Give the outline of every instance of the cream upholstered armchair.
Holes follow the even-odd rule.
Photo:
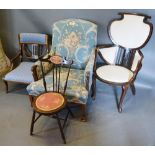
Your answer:
[[[96,68],[96,66],[95,65],[93,84],[94,92],[94,96],[95,98],[96,90],[96,78],[100,80],[105,83],[117,86],[117,85],[122,87],[122,91],[119,102],[118,103],[118,111],[122,113],[123,100],[130,85],[130,87],[134,96],[136,92],[136,90],[134,84],[134,82],[138,73],[142,66],[143,55],[141,52],[141,48],[144,47],[149,40],[152,34],[153,26],[152,24],[147,21],[150,17],[142,14],[122,13],[118,13],[122,16],[121,17],[120,19],[116,19],[110,22],[108,29],[109,34],[110,38],[113,43],[114,44],[108,45],[102,45],[98,46],[97,50],[96,55],[98,54],[103,61],[106,62],[106,65]]]
[[[73,64],[71,69],[66,92],[67,97],[69,102],[73,103],[77,103],[81,105],[81,120],[86,120],[86,108],[89,91],[90,91],[92,83],[92,78],[94,62],[95,54],[95,50],[97,38],[97,25],[89,21],[84,20],[80,19],[64,19],[66,20],[61,20],[56,22],[53,24],[52,35],[52,48],[50,54],[52,55],[53,53],[67,58],[73,60]],[[38,77],[38,81],[34,82],[31,83],[27,88],[27,90],[31,99],[31,102],[33,102],[34,97],[37,96],[44,91],[42,79],[40,79],[40,66],[36,64],[33,68],[33,72],[36,76],[34,77]],[[52,91],[52,72],[50,71],[46,76],[47,89]],[[65,77],[66,73],[66,68],[61,69],[61,77]]]
[[[38,61],[38,46],[41,46],[48,49],[48,36],[44,34],[34,33],[21,33],[18,35],[19,41],[19,51],[16,56],[15,56],[11,62],[16,62],[14,61],[20,60],[20,61],[17,66],[13,65],[16,63],[12,63],[12,66],[10,70],[3,78],[3,80],[6,86],[6,92],[8,92],[8,82],[21,83],[28,84],[34,81],[35,81],[35,77],[33,77],[33,75],[31,71],[31,68],[34,64],[37,59]]]

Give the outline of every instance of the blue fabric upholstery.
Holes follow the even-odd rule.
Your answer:
[[[10,72],[5,75],[3,79],[7,81],[11,81],[25,83],[30,83],[34,81],[31,70],[31,67],[35,64],[32,62],[21,62],[20,65]]]
[[[62,20],[57,22],[53,24],[53,31],[52,46],[52,50],[55,50],[56,47],[56,53],[62,56],[64,56],[73,60],[74,62],[72,68],[83,69],[85,69],[87,63],[91,54],[94,50],[96,46],[97,38],[97,25],[91,22],[79,19],[65,19],[67,20]]]
[[[19,35],[20,43],[32,43],[36,44],[34,43],[39,44],[37,43],[42,44],[47,44],[47,35],[46,34],[34,33],[20,33]]]
[[[77,102],[82,104],[86,104],[88,96],[88,92],[85,87],[84,80],[84,70],[71,69],[70,71],[69,80],[68,78],[68,83],[66,91],[66,96],[67,94],[68,101],[73,102]],[[29,94],[29,95],[36,96],[37,96],[45,91],[44,88],[43,84],[43,80],[42,79],[34,82],[32,82],[29,86],[28,84],[27,90]],[[45,80],[46,78],[46,82],[48,91],[52,91],[53,87],[52,81],[53,79],[53,72],[51,72],[47,74]],[[61,78],[60,84],[60,88],[62,91],[65,83],[65,82],[67,74],[67,69],[62,67],[60,76]]]

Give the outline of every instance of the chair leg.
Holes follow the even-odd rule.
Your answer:
[[[94,101],[96,97],[96,79],[94,74],[93,76],[93,80],[91,90],[92,88],[92,92],[91,96],[93,99]]]
[[[130,87],[133,95],[137,94],[136,93],[136,91],[134,83],[130,84]]]
[[[122,92],[119,103],[118,107],[118,111],[121,113],[122,112],[123,100],[125,96],[128,89],[128,85],[123,85],[122,88]]]
[[[5,80],[3,80],[5,84],[6,88],[6,93],[8,93],[8,82]]]
[[[58,115],[57,113],[56,116],[59,127],[61,134],[61,136],[63,140],[64,144],[66,144],[66,140],[65,137],[62,126],[60,120],[59,116]]]
[[[31,108],[32,106],[32,105],[34,98],[33,96],[29,95],[30,102],[31,104]]]
[[[81,104],[81,120],[82,122],[86,122],[87,120],[86,108],[86,104]]]
[[[31,123],[30,131],[30,135],[33,135],[33,131],[35,120],[35,113],[36,113],[33,109],[33,113]]]
[[[67,106],[68,111],[72,117],[73,119],[75,117],[69,106],[67,104],[66,108]]]

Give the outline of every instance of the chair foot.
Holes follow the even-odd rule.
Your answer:
[[[5,80],[3,80],[6,88],[6,93],[8,93],[8,82]]]
[[[31,121],[30,133],[31,137],[33,135],[33,131],[35,120],[35,113],[37,113],[33,110],[32,120]]]
[[[119,113],[122,113],[122,109],[121,106],[118,110]]]
[[[125,96],[128,89],[128,85],[123,85],[122,88],[122,92],[119,103],[118,107],[118,111],[121,113],[122,112],[123,100]]]

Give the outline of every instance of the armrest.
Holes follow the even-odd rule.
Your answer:
[[[92,83],[93,70],[94,66],[95,58],[95,49],[94,49],[91,54],[85,69],[84,74],[84,81],[86,89],[89,91],[91,87]]]
[[[15,57],[10,60],[11,64],[11,70],[12,70],[18,65],[15,65],[15,64],[17,60],[17,59],[21,59],[20,56],[21,56],[21,52],[19,51],[18,51]]]
[[[31,69],[34,80],[35,81],[36,81],[42,78],[42,74],[41,70],[40,61],[36,61],[34,65],[33,65]],[[51,70],[53,66],[52,63],[51,63],[47,61],[48,62],[42,62],[44,70],[45,75],[46,74]],[[44,58],[46,59],[49,55],[48,53]]]

